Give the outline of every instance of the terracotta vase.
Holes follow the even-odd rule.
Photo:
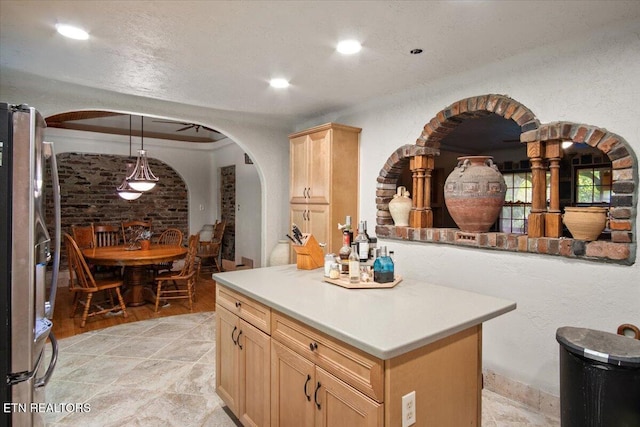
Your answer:
[[[491,156],[465,156],[458,158],[458,164],[447,178],[445,182],[444,195],[446,206],[451,216],[461,231],[473,233],[487,232],[497,219],[503,206],[506,192],[506,185],[502,176],[494,164]]]
[[[149,250],[151,245],[151,241],[149,240],[141,240],[140,242],[140,246],[142,250]]]
[[[397,192],[389,203],[389,210],[396,226],[409,226],[409,216],[412,205],[412,201],[409,193],[404,186],[398,186]]]
[[[279,240],[277,244],[274,247],[269,256],[269,260],[268,265],[273,266],[289,264],[289,253],[290,255],[289,240]]]
[[[598,236],[602,233],[606,225],[608,208],[600,207],[566,207],[563,217],[563,222],[566,226],[574,239],[589,241],[597,240]]]

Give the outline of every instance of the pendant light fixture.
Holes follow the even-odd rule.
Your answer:
[[[127,178],[132,172],[132,170],[135,164],[128,161],[126,165],[127,169],[125,178],[121,184],[117,189],[118,194],[122,199],[129,200],[135,200],[139,198],[143,193],[134,189],[130,187]],[[129,159],[132,159],[131,152],[132,141],[131,130],[131,115],[129,115]]]
[[[144,116],[141,116],[141,149],[137,151],[139,152],[135,168],[131,174],[127,176],[126,180],[131,188],[138,191],[145,192],[150,190],[155,187],[156,184],[160,179],[154,175],[150,169],[144,148],[143,136],[144,130]]]

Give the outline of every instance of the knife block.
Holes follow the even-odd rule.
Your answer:
[[[292,246],[296,253],[296,263],[298,269],[309,270],[316,269],[324,266],[324,253],[318,242],[311,234],[303,233],[302,238],[302,244],[300,245],[296,244]]]

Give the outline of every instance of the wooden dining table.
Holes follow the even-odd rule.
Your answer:
[[[128,306],[139,306],[149,302],[155,303],[155,292],[149,286],[145,286],[147,279],[147,269],[154,264],[173,261],[183,257],[187,254],[187,248],[182,246],[152,244],[149,250],[132,249],[127,245],[87,248],[82,251],[85,258],[90,264],[109,266],[120,266],[124,267],[125,300]]]

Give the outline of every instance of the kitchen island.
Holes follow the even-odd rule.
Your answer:
[[[217,392],[244,425],[301,426],[402,426],[403,417],[415,418],[417,426],[479,426],[481,405],[482,323],[516,308],[514,302],[407,278],[391,289],[347,289],[324,282],[322,269],[298,270],[295,265],[289,265],[213,274],[217,283],[216,378]]]

